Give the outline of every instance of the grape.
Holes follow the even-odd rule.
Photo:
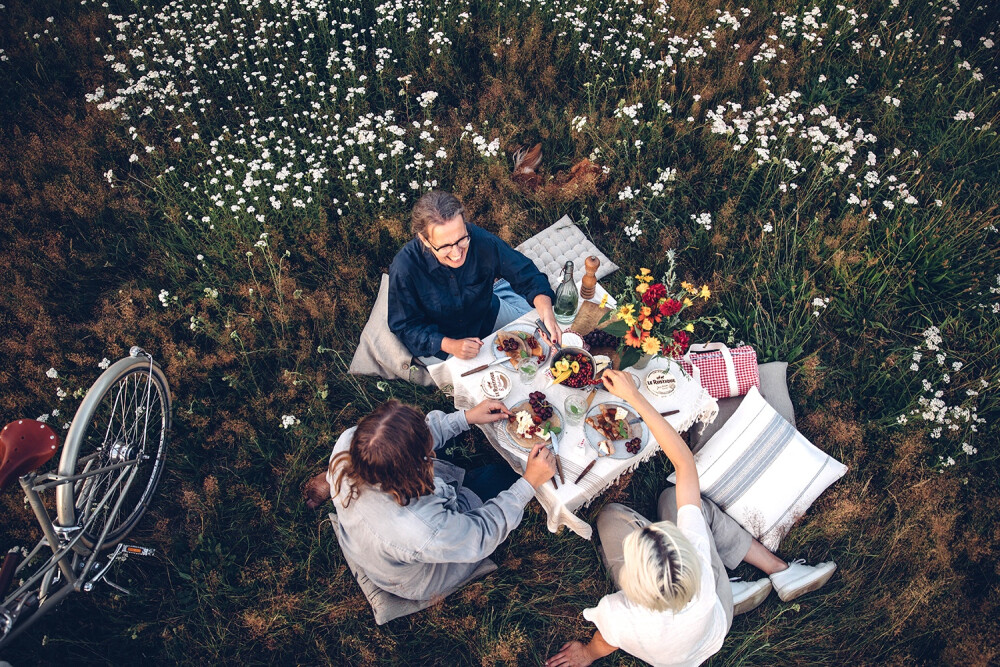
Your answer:
[[[583,337],[584,342],[591,347],[617,347],[620,340],[601,329],[595,329]]]

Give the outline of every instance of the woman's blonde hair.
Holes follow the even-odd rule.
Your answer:
[[[676,613],[683,609],[700,591],[701,565],[692,545],[675,524],[669,521],[661,521],[636,530],[625,538],[623,545],[624,563],[619,575],[622,590],[631,602],[656,611],[670,610]]]

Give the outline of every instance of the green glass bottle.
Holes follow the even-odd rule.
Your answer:
[[[557,322],[564,325],[572,323],[575,317],[579,303],[579,293],[574,281],[573,272],[574,266],[572,261],[566,261],[564,268],[562,281],[556,291],[556,298],[554,306],[554,314]]]

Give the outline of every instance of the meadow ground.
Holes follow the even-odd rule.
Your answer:
[[[591,633],[580,612],[611,590],[592,543],[547,531],[536,504],[495,556],[501,569],[426,612],[378,628],[321,515],[306,509],[299,494],[342,430],[391,395],[429,409],[451,405],[441,392],[345,374],[382,273],[407,237],[408,210],[419,193],[436,185],[459,193],[477,222],[514,244],[567,213],[625,270],[610,279],[612,290],[642,265],[662,272],[666,250],[676,249],[683,279],[709,284],[717,297],[702,314],[724,316],[765,361],[787,359],[800,430],[850,467],[784,540],[782,553],[838,562],[838,574],[822,591],[788,605],[774,598],[737,620],[714,664],[996,664],[1000,602],[997,387],[1000,377],[1000,275],[997,15],[988,2],[890,0],[885,2],[534,0],[363,3],[304,0],[151,3],[6,1],[0,4],[0,411],[5,419],[42,416],[61,430],[102,362],[139,343],[159,358],[174,390],[175,430],[157,501],[134,537],[160,556],[123,565],[117,578],[136,592],[126,599],[107,587],[69,601],[3,656],[15,664],[124,661],[537,665],[567,640]],[[591,520],[605,501],[623,501],[650,515],[670,468],[661,457],[637,471],[584,513]],[[0,549],[33,541],[35,534],[18,492],[0,496]],[[510,181],[511,155],[538,141],[545,151],[540,184],[529,188]],[[453,454],[463,464],[496,459],[485,439],[470,432]],[[586,157],[601,170],[570,184],[569,169]]]

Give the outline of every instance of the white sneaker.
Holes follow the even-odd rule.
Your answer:
[[[790,601],[806,593],[816,590],[822,586],[829,580],[836,569],[836,564],[831,561],[818,564],[814,566],[806,565],[804,559],[788,562],[788,568],[779,572],[770,575],[770,580],[780,599],[786,602]]]
[[[733,612],[734,616],[749,612],[761,604],[768,596],[772,589],[772,582],[768,577],[753,582],[737,581],[731,581],[734,608]]]

